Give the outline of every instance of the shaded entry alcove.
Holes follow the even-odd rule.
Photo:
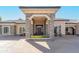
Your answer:
[[[47,18],[43,16],[35,16],[37,17],[33,17],[31,21],[33,22],[33,35],[46,35],[46,26]]]
[[[66,31],[65,29],[66,33],[66,35],[75,35],[76,33],[74,28],[72,27],[66,27]]]

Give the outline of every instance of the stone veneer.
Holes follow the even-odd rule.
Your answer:
[[[33,31],[33,28],[31,22],[31,17],[34,16],[40,16],[38,15],[43,16],[45,16],[48,20],[47,19],[48,23],[47,21],[48,24],[46,24],[46,34],[50,35],[49,36],[49,38],[53,38],[54,36],[54,24],[55,14],[58,10],[60,7],[58,6],[54,6],[50,7],[52,6],[47,7],[45,6],[31,7],[27,7],[21,6],[20,8],[26,16],[26,27],[25,25],[26,31],[26,39],[30,38],[31,35]]]
[[[49,35],[50,38],[53,38],[54,36],[54,18],[55,18],[53,14],[43,14],[41,13],[40,15],[45,15],[49,17],[51,19],[47,20],[48,22],[46,23],[48,23],[46,27],[46,31],[47,35]],[[26,14],[26,37],[29,38],[30,38],[31,35],[33,31],[33,26],[32,28],[33,24],[32,26],[30,18],[32,15],[36,15],[36,14]],[[38,15],[40,14],[37,14]]]

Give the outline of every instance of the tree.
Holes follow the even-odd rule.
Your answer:
[[[2,20],[1,16],[0,18],[0,22]]]
[[[21,18],[17,20],[23,20]]]

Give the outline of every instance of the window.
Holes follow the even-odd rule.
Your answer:
[[[25,32],[25,28],[24,27],[20,27],[20,33],[24,33]]]
[[[4,33],[8,33],[9,32],[9,28],[8,27],[4,27]]]

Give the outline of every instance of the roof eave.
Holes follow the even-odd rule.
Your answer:
[[[22,9],[23,8],[62,8],[59,6],[22,6],[18,7]]]

